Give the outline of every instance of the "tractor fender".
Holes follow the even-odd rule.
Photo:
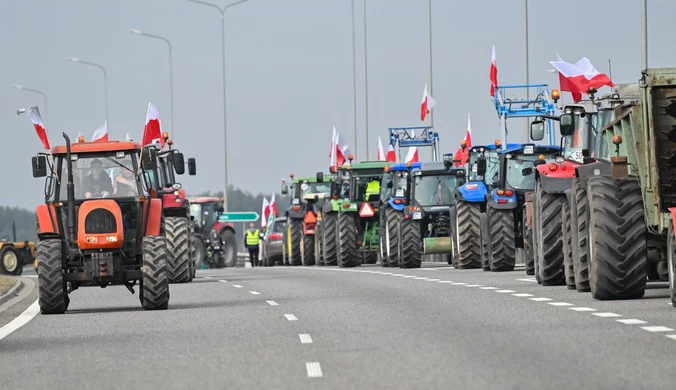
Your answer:
[[[476,203],[477,202],[484,202],[488,191],[484,183],[480,181],[472,181],[464,184],[457,189],[456,192],[457,199],[463,201]]]
[[[539,175],[538,178],[542,184],[542,187],[546,193],[563,193],[567,189],[573,188],[572,187],[573,178],[557,178],[549,177],[545,175]]]
[[[592,163],[581,165],[576,168],[576,174],[579,178],[582,183],[586,183],[591,177],[598,176],[611,176],[611,165],[609,162],[596,160],[598,161]]]
[[[394,202],[395,199],[393,198],[394,199],[390,199],[387,203],[391,208],[395,210],[400,211],[404,210],[405,206],[404,204],[400,203],[399,204],[395,203]],[[402,197],[401,199],[403,199]]]

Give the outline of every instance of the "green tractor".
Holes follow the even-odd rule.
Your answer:
[[[319,172],[315,177],[306,177],[296,178],[293,173],[289,175],[292,181],[291,190],[293,194],[290,207],[284,212],[287,219],[287,226],[283,243],[283,260],[285,265],[297,266],[301,265],[311,266],[316,264],[315,247],[316,226],[321,207],[329,196],[333,177],[329,175],[325,178],[323,173]],[[289,193],[289,185],[283,182],[281,192],[284,196]]]
[[[353,164],[350,157],[350,164],[337,167],[337,176],[332,186],[332,198],[322,206],[322,218],[319,225],[321,240],[319,251],[325,265],[337,265],[341,267],[355,267],[364,264],[375,264],[378,258],[379,244],[379,225],[380,185],[385,167],[392,163],[384,161],[367,161]]]

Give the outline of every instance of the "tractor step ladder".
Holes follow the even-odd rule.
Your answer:
[[[512,118],[520,118],[535,117],[543,115],[554,115],[556,107],[553,101],[547,84],[527,84],[523,85],[507,85],[495,86],[494,102],[497,113],[500,119],[502,132],[502,144],[504,150],[507,145],[507,119]],[[554,144],[554,129],[552,120],[548,119],[547,132],[550,146]],[[535,98],[526,98],[525,95],[531,96],[533,90],[535,90]]]

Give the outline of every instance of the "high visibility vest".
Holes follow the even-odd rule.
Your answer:
[[[376,195],[380,193],[380,182],[376,181],[372,181],[368,183],[366,191],[366,199],[368,200],[371,194],[372,195]]]
[[[258,245],[260,240],[259,235],[259,230],[257,229],[254,231],[247,230],[246,237],[246,244],[249,246],[254,246]]]

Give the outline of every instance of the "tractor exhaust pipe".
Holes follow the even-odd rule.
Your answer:
[[[75,230],[75,210],[74,206],[75,196],[74,192],[73,171],[71,156],[71,141],[67,134],[64,131],[62,134],[65,140],[66,144],[67,173],[67,184],[68,218],[69,240],[71,245],[76,241]]]

